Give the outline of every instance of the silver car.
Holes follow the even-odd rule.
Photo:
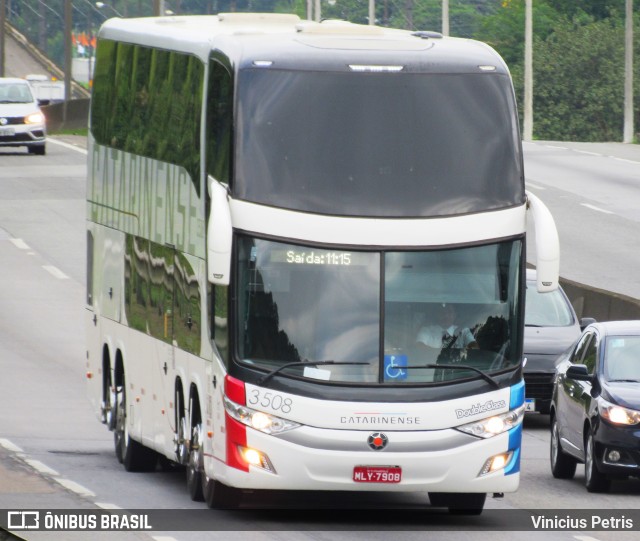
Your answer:
[[[0,78],[0,147],[10,147],[27,146],[29,153],[44,155],[46,151],[46,122],[43,114],[28,82],[18,78]]]

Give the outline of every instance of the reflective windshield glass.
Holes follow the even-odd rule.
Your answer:
[[[268,369],[273,369],[285,363],[324,360],[365,362],[370,364],[347,366],[291,369],[290,373],[316,378],[344,381],[375,382],[378,378],[380,290],[380,253],[352,252],[303,247],[247,238],[242,238],[239,244],[238,321],[239,338],[238,342],[239,356],[244,361]]]
[[[525,326],[552,327],[570,326],[574,324],[574,318],[568,301],[560,289],[554,291],[542,293],[538,292],[535,281],[527,281],[525,313]]]
[[[611,336],[606,339],[605,364],[605,378],[610,381],[614,380],[621,381],[628,380],[637,382],[640,381],[640,336]]]
[[[277,377],[301,377],[327,381],[389,384],[430,383],[473,377],[473,372],[446,365],[469,365],[487,371],[496,371],[519,363],[518,345],[520,241],[454,250],[414,252],[367,252],[331,250],[285,244],[241,236],[239,242],[237,334],[237,352],[240,362],[270,371],[288,363],[331,361],[354,364],[335,366],[296,366],[284,369]]]
[[[239,73],[234,197],[273,206],[332,215],[387,216],[416,217],[461,214],[514,206],[524,202],[519,135],[510,80],[507,75],[491,74],[343,73],[248,69]]]

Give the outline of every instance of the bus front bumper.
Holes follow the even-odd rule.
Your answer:
[[[426,491],[433,492],[512,492],[518,489],[521,428],[486,439],[477,438],[452,429],[432,431],[387,432],[332,430],[302,427],[277,436],[272,436],[253,430],[247,430],[246,449],[257,451],[266,461],[267,467],[249,465],[246,471],[228,466],[223,461],[211,460],[205,465],[214,470],[206,473],[229,486],[247,489],[373,491],[404,492]],[[488,463],[496,456],[506,457],[504,466],[488,473],[484,473]],[[382,443],[385,438],[387,443],[379,450],[375,443]],[[380,433],[384,437],[376,439]]]

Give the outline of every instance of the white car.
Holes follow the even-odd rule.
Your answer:
[[[43,114],[28,82],[18,78],[0,78],[0,147],[10,147],[27,146],[29,153],[42,155],[46,154],[46,122]]]

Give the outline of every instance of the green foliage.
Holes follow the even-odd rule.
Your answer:
[[[534,82],[534,137],[541,139],[592,141],[621,141],[623,120],[624,51],[624,0],[534,0],[533,5],[534,56],[533,60]],[[481,28],[475,37],[494,46],[509,65],[521,112],[524,92],[524,0],[504,0],[502,6],[493,14],[483,19]],[[635,76],[637,90],[640,72],[639,64],[636,59]],[[638,58],[638,27],[636,23],[636,58]],[[640,114],[636,113],[636,127],[640,119]],[[636,104],[640,95],[640,91],[636,90]]]
[[[538,138],[593,140],[620,140],[622,131],[624,0],[533,0],[534,62],[534,136]],[[450,35],[460,37],[471,37],[488,43],[500,53],[510,67],[519,104],[523,98],[524,27],[525,0],[449,0]],[[22,0],[7,2],[8,20],[59,65],[63,65],[64,48],[63,27],[64,0]],[[376,23],[384,26],[440,31],[442,27],[442,0],[376,0]],[[305,19],[307,12],[307,0],[168,0],[166,5],[180,14],[206,14],[235,11],[270,11],[295,13]],[[93,33],[104,20],[118,12],[126,16],[149,16],[153,14],[153,2],[140,0],[110,0],[101,10],[88,0],[72,0],[73,31]],[[343,19],[362,24],[368,24],[368,0],[322,0],[322,17]],[[636,103],[640,103],[640,25],[635,24],[635,75]],[[181,77],[191,78],[194,72],[171,67],[173,85],[165,88],[167,95],[184,94],[176,85]],[[123,111],[103,113],[123,115],[145,102],[144,92],[138,91]],[[191,105],[183,100],[167,113],[177,118]],[[178,153],[194,141],[182,140],[173,150],[157,148],[153,151]],[[150,105],[137,120],[145,122],[144,114],[153,118],[162,112]],[[123,131],[117,135],[132,144],[132,134]],[[636,126],[640,126],[640,107],[636,107]],[[636,22],[640,11],[640,0],[635,1]],[[123,79],[119,84],[125,86],[136,82]],[[137,141],[141,145],[158,145],[150,141]]]
[[[620,25],[608,19],[604,19],[581,26],[559,28],[545,41],[536,40],[534,51],[534,83],[535,87],[534,122],[536,137],[549,140],[611,141],[620,140],[623,128],[624,54],[624,32]]]
[[[479,28],[474,37],[491,45],[499,52],[509,66],[514,66],[523,62],[524,54],[525,10],[525,0],[511,0],[503,2],[495,12],[483,18]],[[555,24],[566,25],[568,21],[542,0],[535,0],[533,14],[533,27],[535,35],[542,40],[546,39],[552,32]]]

